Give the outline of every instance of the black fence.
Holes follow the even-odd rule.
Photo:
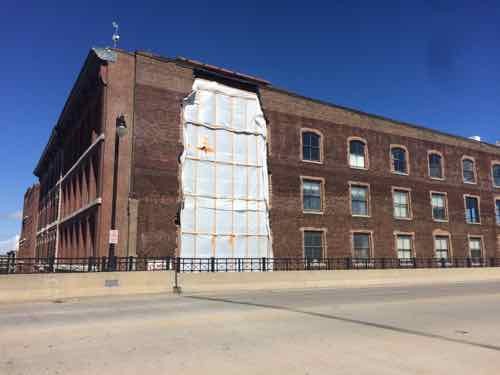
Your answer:
[[[338,270],[363,269],[398,269],[421,268],[457,268],[480,267],[500,267],[500,258],[451,258],[447,259],[427,258],[410,258],[406,259],[388,258],[372,258],[368,259],[342,258],[311,259],[305,258],[208,258],[142,257],[62,258],[28,258],[0,257],[0,274],[56,273],[99,272],[117,271],[121,272],[144,271],[161,271],[174,270],[178,272],[255,272],[288,271]]]

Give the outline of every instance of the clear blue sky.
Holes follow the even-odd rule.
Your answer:
[[[2,51],[0,62],[0,111],[1,115],[0,180],[0,242],[20,232],[19,218],[24,190],[35,181],[32,171],[90,47],[110,45],[111,23],[115,19],[120,25],[121,47],[128,50],[148,50],[167,56],[180,55],[266,78],[275,85],[313,97],[464,136],[480,135],[491,143],[500,137],[500,1],[367,1],[341,0],[324,2],[302,1],[298,7],[290,1],[155,1],[60,1],[3,1],[0,11],[0,39]]]

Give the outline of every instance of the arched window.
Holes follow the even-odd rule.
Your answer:
[[[493,181],[495,187],[500,187],[500,164],[495,164],[492,169]]]
[[[362,140],[357,139],[355,140],[350,140],[349,145],[349,165],[354,168],[358,168],[362,169],[367,168],[367,152],[366,143]]]
[[[444,174],[443,171],[443,164],[442,157],[439,153],[435,152],[431,152],[428,156],[429,170],[429,176],[432,178],[442,179]]]
[[[476,182],[475,163],[473,159],[468,158],[464,158],[462,161],[463,177],[464,182],[470,183],[474,183]]]
[[[318,133],[310,131],[302,131],[302,159],[306,161],[312,161],[321,162],[321,137]]]
[[[407,153],[406,149],[401,147],[396,146],[391,148],[392,170],[397,173],[408,174],[408,168]]]

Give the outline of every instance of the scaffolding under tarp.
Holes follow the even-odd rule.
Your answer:
[[[267,133],[266,122],[256,93],[233,88],[219,83],[202,79],[196,79],[191,94],[185,98],[183,108],[183,134],[184,150],[181,160],[182,194],[180,255],[184,257],[272,257],[272,248],[269,221],[269,197],[267,159]]]

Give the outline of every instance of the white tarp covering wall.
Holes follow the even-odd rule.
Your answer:
[[[266,124],[260,105],[258,97],[255,93],[232,88],[215,82],[197,78],[194,83],[192,93],[184,100],[183,121],[184,152],[181,160],[183,206],[181,212],[181,257],[272,257],[268,209],[269,198],[266,141],[267,133]]]

